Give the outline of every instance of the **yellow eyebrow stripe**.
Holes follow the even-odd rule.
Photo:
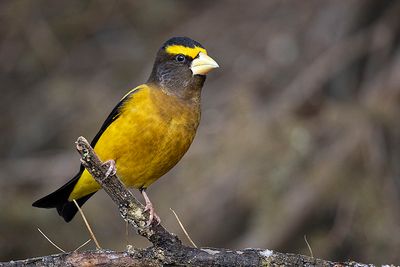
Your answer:
[[[206,50],[204,48],[196,46],[193,48],[180,45],[171,45],[167,47],[166,48],[166,52],[173,55],[182,54],[189,57],[194,58],[201,52],[205,54],[207,54]]]

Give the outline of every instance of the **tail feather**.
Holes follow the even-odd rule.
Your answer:
[[[73,217],[74,217],[78,210],[74,202],[69,201],[68,199],[75,186],[82,174],[84,169],[82,165],[79,173],[67,183],[58,189],[54,192],[36,201],[31,206],[42,208],[56,208],[59,215],[63,217],[66,222],[71,221]],[[76,200],[79,206],[82,206],[94,193],[90,194]]]

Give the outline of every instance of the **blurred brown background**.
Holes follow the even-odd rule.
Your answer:
[[[156,1],[30,1],[17,0],[0,2],[0,261],[58,253],[37,231],[37,226],[65,250],[73,250],[89,238],[80,216],[67,225],[55,211],[31,208],[33,201],[59,187],[76,173],[80,162],[73,143],[80,134],[91,140],[115,104],[130,89],[147,80],[157,50],[168,37],[186,35],[202,43],[222,67],[210,74],[203,91],[203,117],[196,139],[186,156],[174,169],[150,188],[149,194],[166,227],[186,240],[169,208],[176,210],[191,236],[199,246],[218,246],[230,248],[261,247],[287,252],[309,254],[304,238],[305,234],[316,257],[337,260],[351,259],[371,263],[400,263],[400,15],[400,1],[351,0],[345,1],[326,0],[180,1],[176,0]],[[118,250],[125,250],[125,225],[111,200],[101,191],[83,207],[103,247]],[[128,242],[138,247],[150,245],[131,232]],[[95,247],[92,243],[83,249]]]

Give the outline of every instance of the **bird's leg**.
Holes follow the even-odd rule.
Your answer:
[[[160,220],[159,216],[155,213],[153,205],[150,200],[146,193],[145,189],[141,189],[140,191],[144,198],[146,203],[145,207],[145,211],[149,211],[149,219],[146,226],[150,226],[154,218],[156,220],[157,224],[159,224],[161,220]]]
[[[111,159],[112,160],[108,160],[104,162],[103,162],[102,166],[107,165],[109,165],[108,169],[105,175],[105,178],[107,178],[111,175],[115,175],[116,173],[116,166],[115,161]]]

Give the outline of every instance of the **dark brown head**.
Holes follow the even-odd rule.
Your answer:
[[[165,42],[158,52],[156,58],[151,75],[148,82],[157,84],[161,89],[165,90],[169,93],[177,95],[182,98],[191,98],[199,95],[207,74],[211,70],[220,66],[211,58],[207,54],[207,52],[201,44],[187,37],[174,37]]]

